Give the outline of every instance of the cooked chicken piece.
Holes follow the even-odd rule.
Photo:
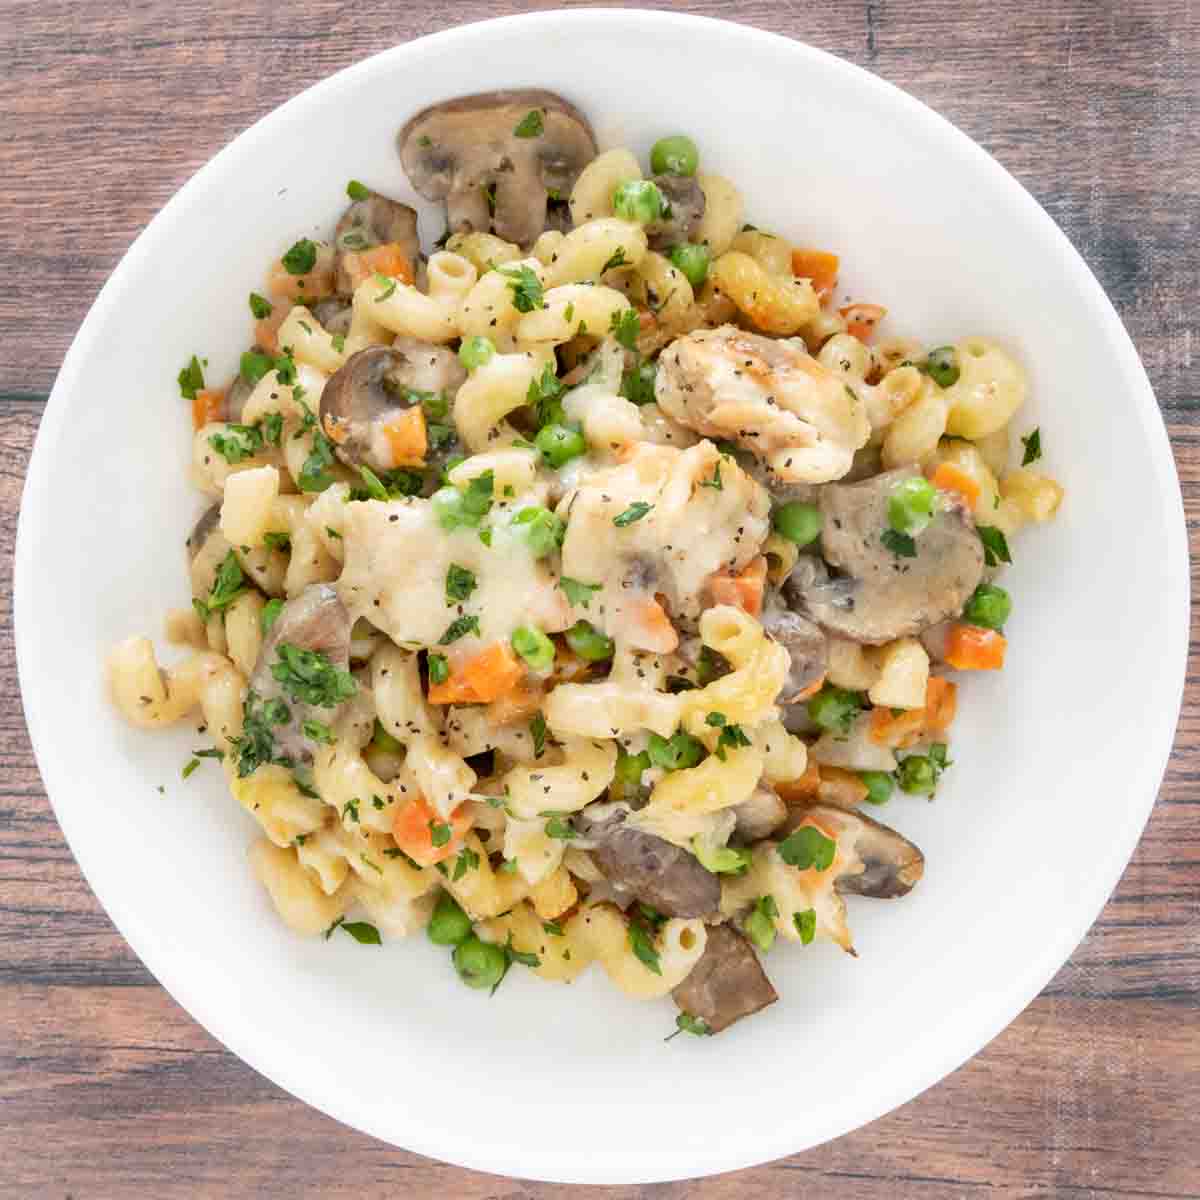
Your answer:
[[[782,482],[820,483],[839,479],[851,469],[855,451],[866,444],[871,432],[863,402],[842,380],[811,357],[800,340],[778,340],[726,326],[676,339],[660,356],[655,395],[661,408],[680,423],[712,438],[728,439],[751,451]]]

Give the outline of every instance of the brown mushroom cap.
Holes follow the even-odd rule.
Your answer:
[[[338,457],[351,466],[367,465],[374,470],[391,470],[394,466],[386,438],[379,428],[396,414],[410,408],[421,396],[443,394],[448,406],[467,375],[455,353],[443,347],[402,336],[391,346],[371,346],[352,355],[328,381],[321,396],[320,411],[322,427],[332,440]]]
[[[749,941],[728,923],[709,927],[704,952],[687,977],[671,993],[681,1010],[704,1021],[712,1033],[718,1033],[736,1021],[758,1011],[776,1001],[778,997]]]
[[[565,99],[547,91],[532,89],[490,92],[455,99],[423,110],[407,122],[397,137],[402,163],[415,190],[428,200],[445,200],[451,232],[488,231],[523,246],[531,244],[545,227],[548,190],[565,197],[585,165],[597,154],[595,140],[588,120]],[[541,129],[531,136],[518,136],[516,130],[538,125],[532,114],[539,114]],[[486,189],[495,185],[494,214],[490,210]]]
[[[825,674],[828,663],[828,644],[826,636],[819,626],[807,618],[776,603],[765,605],[761,619],[763,628],[773,640],[784,646],[789,655],[789,671],[777,700],[781,704],[795,703],[802,693]]]
[[[303,722],[310,718],[330,726],[345,707],[344,703],[334,708],[317,707],[301,703],[284,693],[282,686],[274,677],[270,668],[278,661],[277,647],[284,642],[322,654],[337,668],[348,670],[352,622],[334,587],[329,584],[313,584],[284,604],[263,644],[248,686],[261,700],[282,699],[291,713],[291,720],[273,730],[278,751],[298,762],[311,762],[313,745],[303,732]]]
[[[388,243],[397,243],[414,268],[420,254],[420,244],[417,229],[417,213],[411,207],[372,191],[366,198],[354,202],[345,210],[335,229],[334,245],[335,288],[340,295],[349,295],[353,290],[353,281],[346,269],[345,256],[347,252],[357,252]]]
[[[695,177],[666,174],[651,176],[652,182],[657,186],[668,206],[667,214],[645,227],[650,248],[660,252],[676,245],[688,242],[703,216],[706,208],[706,197]]]

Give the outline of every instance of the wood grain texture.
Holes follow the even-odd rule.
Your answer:
[[[235,133],[311,82],[375,50],[463,21],[553,5],[470,0],[455,4],[238,0],[131,0],[119,6],[4,0],[0,12],[0,266],[11,283],[0,292],[0,792],[0,1197],[390,1196],[548,1199],[596,1192],[508,1181],[452,1168],[375,1143],[302,1106],[226,1053],[162,991],[114,930],[80,875],[47,804],[24,729],[11,648],[11,547],[23,473],[46,394],[73,333],[120,254],[171,194]],[[604,1190],[622,1200],[822,1195],[840,1200],[973,1197],[1200,1197],[1200,787],[1200,625],[1193,624],[1188,697],[1163,791],[1133,861],[1096,926],[1039,999],[972,1062],[904,1108],[828,1146],[760,1168],[700,1182]],[[1190,0],[1017,4],[880,0],[703,0],[687,7],[803,39],[863,65],[927,101],[995,154],[1059,221],[1113,298],[1143,357],[1165,414],[1183,482],[1193,552],[1200,546],[1200,399],[1193,360],[1200,209],[1200,8]]]

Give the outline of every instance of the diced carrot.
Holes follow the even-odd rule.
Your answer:
[[[957,684],[943,677],[930,676],[927,684],[924,728],[926,735],[945,735],[949,730],[955,717],[957,708]]]
[[[319,246],[313,268],[303,275],[292,275],[279,259],[272,263],[268,277],[267,286],[269,293],[274,296],[285,297],[306,305],[315,300],[334,294],[333,249],[328,246]]]
[[[792,274],[797,277],[809,279],[819,298],[824,300],[832,293],[837,281],[840,263],[838,255],[826,251],[794,247],[791,253]]]
[[[940,463],[930,475],[930,482],[939,490],[953,492],[960,496],[968,508],[973,508],[979,499],[981,490],[979,484],[960,468],[950,463]]]
[[[827,676],[823,673],[820,677],[815,680],[795,696],[793,702],[798,703],[810,699],[820,691],[824,684]]]
[[[426,424],[423,409],[417,405],[402,412],[382,426],[390,448],[394,467],[423,465],[427,450]]]
[[[710,578],[709,589],[715,604],[726,604],[741,608],[750,615],[756,617],[761,614],[767,569],[767,561],[764,555],[753,559],[737,576],[721,573],[715,574]]]
[[[355,288],[365,280],[378,273],[411,285],[414,281],[413,266],[398,243],[385,243],[366,250],[344,252],[341,263]]]
[[[266,353],[277,354],[280,348],[278,342],[277,332],[293,306],[282,299],[273,304],[272,312],[266,317],[255,322],[255,345]]]
[[[952,668],[960,670],[997,670],[1003,668],[1007,644],[1005,636],[996,631],[956,621],[951,627],[946,638],[945,659]]]
[[[864,341],[869,339],[879,321],[886,315],[887,309],[878,305],[861,303],[839,309],[840,315],[847,321],[848,331],[852,336]]]
[[[194,429],[198,430],[208,423],[221,420],[223,416],[225,393],[220,390],[198,390],[193,397],[192,410]]]
[[[525,668],[507,642],[496,641],[460,665],[442,683],[430,683],[428,698],[431,704],[490,703],[514,688],[525,675]]]
[[[393,818],[392,833],[399,848],[418,865],[427,867],[447,859],[458,853],[471,826],[471,818],[467,805],[461,805],[451,814],[448,822],[443,820],[423,796],[418,793],[411,796],[397,807]],[[450,828],[450,837],[443,845],[434,846],[434,831],[448,824]]]
[[[948,732],[956,714],[957,700],[957,684],[943,677],[931,676],[927,683],[924,708],[894,712],[890,707],[876,707],[872,709],[869,736],[875,743],[893,748],[906,748],[925,737],[944,735]]]
[[[853,809],[859,806],[868,796],[868,788],[859,775],[852,771],[822,764],[818,769],[820,778],[817,791],[817,798],[821,802],[847,809]]]
[[[925,709],[897,710],[898,716],[891,708],[879,706],[872,709],[869,736],[875,743],[893,748],[910,746],[920,739],[925,723]]]
[[[658,653],[672,653],[679,644],[678,634],[670,620],[663,603],[656,597],[632,602],[626,611],[628,619],[630,638],[634,647]]]
[[[788,805],[809,803],[817,796],[820,782],[819,768],[815,760],[809,757],[804,774],[793,780],[774,783],[775,790]]]

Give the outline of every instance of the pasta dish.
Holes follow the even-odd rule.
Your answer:
[[[595,964],[629,996],[675,998],[678,1031],[712,1035],[777,999],[762,962],[778,942],[831,941],[853,955],[846,897],[901,898],[923,878],[921,850],[868,812],[932,796],[952,762],[948,741],[965,673],[1003,667],[1011,596],[996,581],[1018,529],[1053,516],[1063,492],[1039,470],[1041,434],[1015,424],[1029,385],[1018,358],[984,336],[931,347],[884,330],[885,308],[838,294],[838,256],[747,223],[736,183],[701,168],[696,143],[681,134],[654,143],[647,171],[629,149],[598,150],[588,119],[561,96],[526,89],[459,98],[417,113],[398,134],[398,156],[416,193],[446,207],[446,234],[423,248],[415,210],[355,180],[329,241],[296,240],[249,297],[254,336],[232,381],[210,387],[199,355],[184,365],[177,382],[193,413],[190,474],[210,505],[187,538],[192,605],[166,614],[166,639],[185,653],[164,667],[145,636],[117,645],[106,664],[116,708],[142,729],[198,720],[205,739],[182,771],[218,770],[259,831],[250,866],[285,924],[299,933],[375,945],[418,932],[443,949],[463,984],[493,991],[513,965],[567,983]]]

